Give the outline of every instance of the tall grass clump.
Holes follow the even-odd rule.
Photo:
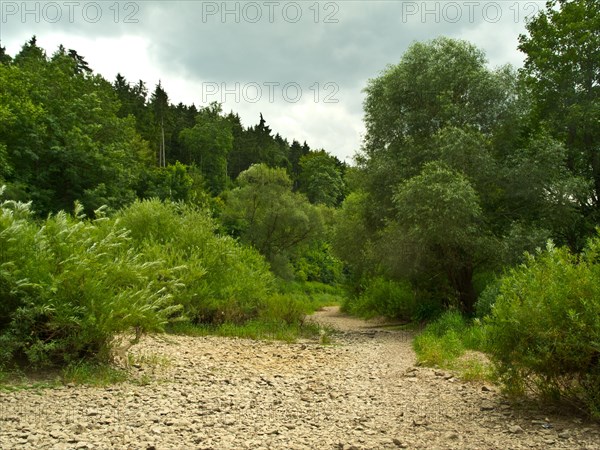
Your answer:
[[[507,389],[516,395],[531,391],[549,399],[570,401],[583,407],[594,417],[600,418],[600,236],[590,240],[581,255],[575,255],[565,248],[556,248],[549,244],[546,250],[533,255],[528,255],[525,263],[509,272],[501,281],[498,295],[488,322],[488,350]]]
[[[447,311],[435,321],[425,327],[422,333],[417,336],[413,342],[413,346],[417,355],[419,363],[429,366],[437,366],[442,367],[463,354],[466,348],[462,338],[468,328],[467,322],[459,311]]]
[[[102,216],[102,211],[97,211],[97,220],[88,220],[81,213],[82,207],[77,205],[73,216],[60,212],[38,222],[34,218],[29,204],[7,201],[0,204],[0,365],[18,362],[37,367],[68,364],[81,359],[107,360],[116,335],[135,329],[139,333],[161,329],[178,308],[172,304],[172,297],[178,288],[178,271],[135,251],[127,231],[117,223]]]
[[[119,213],[117,217],[121,224],[129,230],[136,249],[151,259],[161,259],[167,267],[184,268],[180,272],[180,280],[183,286],[177,293],[175,300],[181,305],[188,320],[196,324],[218,324],[227,323],[240,324],[258,317],[266,306],[273,284],[273,277],[264,258],[254,249],[242,245],[230,237],[216,234],[217,226],[208,212],[191,205],[168,202],[153,199],[136,202]]]
[[[493,379],[493,369],[481,352],[485,346],[486,338],[485,328],[479,319],[472,321],[468,320],[459,311],[451,310],[445,312],[433,322],[427,325],[421,334],[414,339],[413,344],[419,364],[449,369],[458,372],[459,376],[464,380],[481,381]],[[476,351],[467,354],[468,350]]]

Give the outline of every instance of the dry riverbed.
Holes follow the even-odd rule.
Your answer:
[[[334,337],[332,346],[306,341],[292,344],[211,337],[149,337],[131,350],[136,362],[131,369],[139,379],[138,383],[123,383],[104,388],[69,386],[51,389],[0,392],[0,449],[313,449],[540,449],[600,449],[600,427],[568,415],[560,416],[548,411],[513,407],[492,387],[462,382],[448,374],[431,369],[414,367],[415,357],[411,347],[412,333],[404,331],[395,331],[356,319],[345,317],[332,307],[317,313],[312,319],[340,330]]]

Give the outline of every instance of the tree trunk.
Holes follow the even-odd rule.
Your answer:
[[[473,284],[473,270],[472,265],[468,262],[454,274],[453,283],[458,294],[462,312],[467,315],[472,316],[475,311],[475,305],[477,297]]]

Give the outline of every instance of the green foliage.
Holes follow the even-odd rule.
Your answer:
[[[10,65],[0,65],[0,96],[2,100],[0,110],[0,147],[5,147],[7,156],[3,177],[11,188],[6,193],[16,193],[15,198],[25,197],[34,201],[34,208],[43,215],[60,210],[71,210],[76,200],[82,201],[88,214],[105,204],[115,209],[134,200],[133,187],[149,154],[149,149],[136,132],[133,119],[117,117],[118,101],[110,84],[100,77],[88,74],[86,70],[79,70],[81,64],[61,47],[49,60],[32,39]]]
[[[301,157],[299,163],[301,171],[299,177],[300,191],[305,193],[312,203],[318,203],[330,206],[335,206],[339,204],[343,198],[345,187],[342,175],[342,164],[338,159],[322,150],[317,152],[311,152]]]
[[[377,277],[369,280],[368,284],[365,288],[363,292],[356,297],[348,297],[345,303],[343,304],[344,310],[350,313],[364,317],[384,316],[390,318],[406,320],[412,320],[415,314],[417,305],[415,295],[410,284],[405,281],[400,282],[385,279],[382,277]]]
[[[429,163],[424,168],[421,174],[408,180],[400,186],[394,198],[400,223],[406,224],[410,235],[415,239],[417,245],[433,246],[466,247],[477,233],[477,221],[481,214],[478,197],[476,192],[468,181],[459,173],[453,171],[443,164]]]
[[[493,306],[500,293],[500,287],[501,285],[500,280],[495,280],[489,284],[483,291],[480,295],[475,306],[476,313],[476,317],[481,319],[492,314],[493,310]]]
[[[478,195],[466,178],[441,163],[429,163],[424,166],[423,172],[400,185],[394,199],[397,210],[397,221],[392,229],[395,234],[397,244],[390,247],[387,253],[390,259],[395,259],[394,253],[403,250],[407,258],[406,252],[412,252],[412,273],[423,271],[433,274],[445,276],[457,295],[461,306],[468,313],[472,312],[475,294],[472,284],[472,277],[474,262],[483,247],[480,223],[481,211]]]
[[[597,223],[600,204],[600,157],[598,151],[600,140],[600,124],[597,119],[600,107],[600,36],[597,31],[600,27],[600,4],[594,0],[551,0],[539,14],[527,23],[528,35],[519,36],[519,48],[526,56],[523,75],[533,102],[533,116],[536,121],[546,123],[553,136],[565,143],[568,151],[568,171],[591,182],[592,188],[587,195],[579,199],[581,206],[586,206],[591,199],[595,209],[584,208],[585,215],[592,215]]]
[[[293,299],[301,304],[305,314],[310,314],[325,306],[330,306],[339,304],[343,302],[345,298],[345,294],[344,290],[341,286],[337,286],[316,282],[308,282],[288,281],[278,280],[277,285],[277,292],[284,297]]]
[[[342,271],[343,267],[341,261],[336,258],[332,253],[330,246],[326,241],[314,241],[306,247],[293,262],[294,272],[296,279],[303,281],[315,281],[330,284],[334,284],[342,281]]]
[[[418,362],[423,365],[430,366],[444,367],[451,361],[457,358],[463,354],[465,350],[463,345],[459,337],[456,332],[451,331],[442,337],[424,333],[416,337],[414,341],[414,348],[418,356]]]
[[[399,64],[390,67],[378,78],[371,80],[366,90],[367,94],[365,105],[367,133],[366,144],[367,152],[380,152],[388,145],[396,147],[406,139],[414,138],[419,139],[434,135],[439,130],[449,126],[461,128],[472,127],[486,132],[492,129],[494,122],[507,106],[507,93],[504,89],[504,71],[490,73],[485,66],[485,54],[468,42],[444,38],[439,38],[426,43],[416,42],[407,50]]]
[[[225,189],[227,182],[227,156],[233,145],[233,137],[230,122],[221,115],[220,105],[214,104],[209,107],[202,109],[197,116],[195,126],[181,131],[180,138],[188,157],[189,163],[198,166],[201,172],[206,179],[210,191],[214,194],[218,194]]]
[[[239,175],[238,182],[239,186],[225,195],[225,207],[220,217],[226,228],[243,242],[253,246],[268,259],[276,273],[284,273],[290,256],[303,246],[320,237],[323,230],[323,219],[320,209],[309,203],[305,197],[292,191],[292,182],[284,169],[273,169],[263,165],[255,165]]]
[[[516,393],[530,388],[547,397],[583,401],[592,415],[600,417],[600,283],[600,237],[590,240],[581,257],[575,256],[567,248],[556,248],[549,244],[547,250],[527,257],[526,263],[512,270],[502,279],[500,289],[489,323],[488,349],[506,386]]]
[[[413,344],[419,364],[458,370],[465,379],[488,379],[491,375],[491,370],[487,365],[476,359],[461,359],[467,350],[480,350],[485,346],[486,340],[485,328],[477,320],[470,324],[458,311],[447,311],[436,320],[426,326],[422,333],[414,339]]]
[[[40,226],[33,221],[29,205],[5,201],[1,206],[0,227],[0,343],[0,361],[20,360],[35,366],[75,361],[81,358],[108,359],[113,337],[135,327],[140,332],[161,330],[166,322],[178,309],[172,305],[172,295],[177,289],[177,271],[133,251],[127,231],[117,224],[105,218],[88,221],[81,215],[81,207],[77,207],[75,217],[62,212],[47,218]],[[168,274],[168,279],[157,279],[157,272]]]
[[[417,302],[416,302],[415,311],[413,315],[413,320],[420,323],[427,322],[435,320],[445,312],[447,306],[441,298],[433,293],[428,289],[415,289]]]
[[[467,42],[439,37],[432,41],[412,44],[398,64],[389,67],[366,87],[365,120],[367,131],[362,154],[358,157],[360,178],[355,177],[355,191],[342,206],[333,238],[334,248],[351,271],[349,279],[354,283],[375,274],[395,279],[409,279],[420,298],[437,300],[446,306],[456,306],[472,316],[478,293],[472,277],[481,272],[499,272],[502,266],[518,263],[525,250],[533,250],[549,237],[578,249],[587,230],[580,206],[589,201],[589,177],[568,169],[573,160],[559,139],[526,119],[531,118],[528,92],[513,69],[505,67],[492,71],[488,69],[484,53]]]
[[[335,224],[333,228],[331,240],[334,253],[346,264],[350,267],[355,282],[368,273],[373,264],[371,263],[369,251],[372,237],[367,223],[368,207],[368,196],[365,192],[355,191],[348,195],[342,204],[335,214]],[[352,235],[352,239],[347,238]]]
[[[139,198],[158,198],[162,200],[181,201],[188,202],[200,205],[208,204],[210,201],[210,195],[204,188],[205,181],[199,171],[196,167],[186,166],[177,161],[175,164],[164,167],[159,167],[153,168],[144,172],[141,177],[137,187],[137,191]]]
[[[196,325],[186,322],[173,324],[169,329],[170,333],[192,336],[199,336],[214,335],[226,337],[233,337],[250,339],[273,340],[292,342],[299,338],[314,338],[319,335],[321,330],[319,326],[311,323],[303,324],[296,323],[291,325],[281,321],[266,321],[257,319],[249,321],[243,324],[236,324],[226,323],[214,326],[202,325]]]
[[[420,290],[429,289],[446,304],[460,306],[466,313],[472,313],[476,296],[472,278],[475,271],[500,262],[499,239],[494,236],[490,218],[501,205],[502,191],[500,164],[494,150],[494,134],[515,112],[515,72],[506,67],[491,72],[487,67],[484,53],[467,42],[440,37],[430,42],[412,44],[397,65],[391,66],[369,83],[364,107],[367,131],[363,153],[359,159],[363,176],[361,205],[355,202],[352,220],[359,231],[358,238],[338,247],[363,274],[377,274],[408,279]],[[356,241],[354,252],[347,249]],[[436,283],[423,283],[428,279]]]
[[[305,321],[305,316],[314,312],[324,306],[329,306],[339,304],[345,295],[342,288],[316,282],[289,282],[278,279],[276,283],[276,292],[265,299],[256,318],[243,323],[193,324],[189,322],[175,322],[168,325],[169,332],[194,336],[215,335],[256,339],[281,340],[291,342],[301,337],[306,338],[313,338],[320,336],[327,340],[327,331],[311,321]]]
[[[68,383],[83,384],[91,386],[102,387],[117,383],[126,381],[128,377],[126,372],[106,364],[100,364],[96,362],[82,360],[73,362],[66,366],[62,371],[62,379],[63,383]]]
[[[465,350],[465,346],[461,338],[467,328],[467,323],[461,314],[456,311],[447,311],[435,321],[426,326],[423,332],[415,338],[413,345],[418,357],[419,364],[430,365],[444,366],[450,361],[455,359],[463,354]]]
[[[196,323],[219,323],[228,322],[241,323],[257,316],[270,292],[272,281],[266,262],[257,252],[236,242],[230,237],[216,235],[216,224],[208,212],[189,205],[164,202],[155,199],[137,202],[119,213],[118,217],[123,226],[130,230],[136,248],[153,258],[163,259],[167,266],[181,268],[180,281],[183,285],[176,296],[175,301],[183,306],[188,319]]]

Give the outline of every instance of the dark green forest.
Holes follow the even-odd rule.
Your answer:
[[[526,60],[522,68],[490,67],[483,51],[473,43],[442,37],[412,44],[401,57],[365,85],[364,118],[367,135],[351,166],[327,152],[277,134],[260,113],[256,125],[244,127],[239,116],[215,103],[203,106],[173,104],[161,82],[151,90],[145,83],[118,76],[112,82],[95,73],[81,54],[61,47],[48,56],[33,36],[14,57],[0,47],[0,176],[3,187],[0,220],[0,368],[62,366],[84,359],[107,361],[116,335],[206,327],[259,325],[302,332],[305,314],[341,295],[345,312],[365,317],[384,316],[404,322],[430,323],[414,345],[420,355],[452,339],[491,356],[499,381],[521,393],[527,389],[580,402],[593,416],[600,414],[600,4],[590,0],[554,0],[530,22],[516,44]]]

